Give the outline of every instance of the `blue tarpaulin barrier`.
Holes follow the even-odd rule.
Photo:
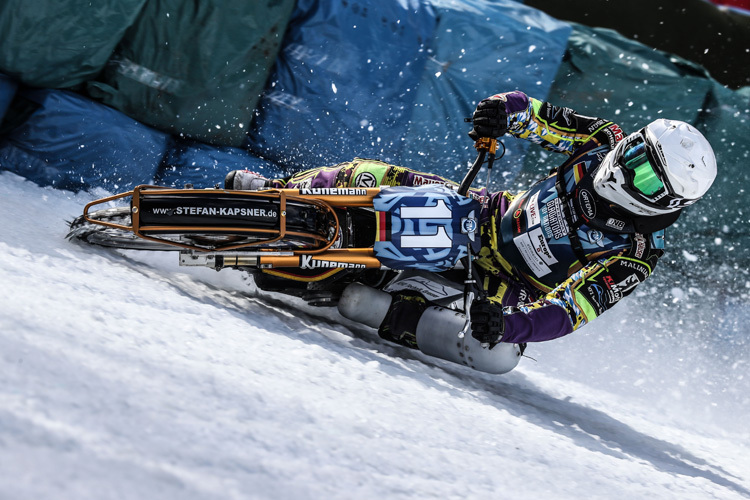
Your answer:
[[[217,147],[196,141],[181,141],[175,142],[168,152],[156,178],[156,184],[167,186],[182,187],[186,184],[192,184],[196,187],[209,187],[218,183],[223,186],[223,180],[227,173],[233,170],[249,170],[260,174],[267,178],[280,178],[286,174],[279,166],[269,161],[256,157],[245,149],[229,147]]]
[[[471,116],[477,103],[484,98],[494,94],[518,89],[541,100],[545,100],[566,49],[571,29],[569,24],[556,20],[537,10],[511,0],[431,0],[439,23],[430,42],[428,62],[417,89],[416,102],[403,135],[404,139],[399,156],[408,166],[437,173],[459,181],[466,172],[466,167],[476,156],[472,140],[466,135],[471,128],[463,119]],[[504,141],[506,152],[504,157],[496,162],[496,170],[504,175],[493,175],[495,189],[502,189],[520,172],[528,142],[510,138]]]
[[[293,169],[308,168],[347,160],[359,155],[392,160],[410,119],[415,101],[415,92],[428,57],[427,49],[436,24],[432,8],[422,0],[387,1],[375,0],[337,1],[299,0],[288,27],[275,70],[260,102],[248,145],[253,152]]]
[[[124,190],[152,180],[166,152],[171,139],[169,135],[150,128],[115,110],[68,91],[54,90],[19,90],[19,95],[40,107],[24,123],[0,140],[0,168],[12,171],[41,185],[51,185],[63,189],[78,190],[93,187],[103,187],[110,190]]]
[[[473,158],[472,142],[466,134],[470,128],[464,121],[481,98],[499,92],[518,89],[544,99],[565,51],[570,26],[513,0],[486,0],[385,2],[370,0],[337,3],[301,0],[293,14],[275,72],[258,109],[259,114],[250,135],[250,149],[292,169],[308,168],[348,160],[356,156],[372,157],[457,178],[463,173],[463,166]],[[501,167],[512,173],[521,169],[523,144],[509,144],[508,161]],[[461,174],[452,171],[460,166]]]

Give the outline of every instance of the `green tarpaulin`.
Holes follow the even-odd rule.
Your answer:
[[[148,0],[134,24],[125,34],[101,77],[87,86],[89,95],[142,122],[164,131],[218,145],[241,146],[255,108],[275,59],[295,0],[268,0],[245,2],[222,0],[195,2],[180,0]]]
[[[86,0],[3,0],[0,4],[0,72],[32,87],[67,88],[75,86],[95,77],[107,62],[120,39],[133,22],[147,0],[114,0],[93,2]]]

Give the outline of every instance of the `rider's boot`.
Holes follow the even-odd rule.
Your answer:
[[[257,173],[247,170],[235,170],[228,173],[224,182],[224,188],[231,190],[259,190],[268,186],[269,180]]]

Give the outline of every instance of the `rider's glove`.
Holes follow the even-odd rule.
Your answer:
[[[505,101],[497,97],[491,97],[483,100],[478,104],[472,118],[473,128],[468,135],[475,141],[483,137],[496,138],[504,135],[507,131],[507,113]]]
[[[472,304],[470,310],[472,336],[481,343],[495,344],[501,340],[504,330],[504,326],[503,311],[501,306],[493,303],[486,299],[477,299]]]

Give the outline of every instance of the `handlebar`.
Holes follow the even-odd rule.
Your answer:
[[[498,143],[497,139],[485,137],[481,137],[475,143],[475,147],[478,151],[478,155],[474,163],[460,184],[457,192],[465,196],[468,192],[471,185],[474,181],[484,163],[487,156],[488,169],[491,169],[494,162]]]

